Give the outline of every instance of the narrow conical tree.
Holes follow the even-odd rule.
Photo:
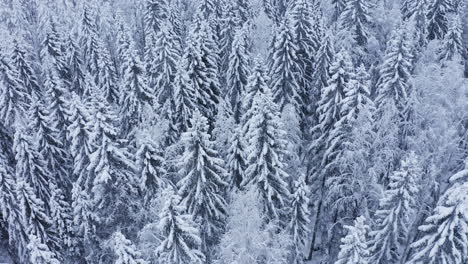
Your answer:
[[[463,39],[462,35],[463,31],[460,16],[458,14],[454,16],[447,33],[445,36],[441,49],[440,60],[444,61],[448,61],[456,59],[461,60],[464,52]]]
[[[416,199],[419,189],[417,182],[418,182],[421,175],[421,170],[414,154],[402,161],[401,169],[393,173],[390,177],[389,189],[385,191],[384,196],[380,202],[380,208],[376,213],[377,221],[376,225],[370,233],[370,256],[369,261],[372,263],[381,264],[400,261],[400,251],[403,244],[406,240],[408,232],[408,226],[410,226],[410,217],[416,205]]]
[[[344,226],[348,231],[347,235],[341,239],[342,244],[340,246],[341,249],[336,264],[367,264],[370,262],[368,260],[369,254],[367,242],[367,235],[370,228],[365,223],[365,218],[362,216],[357,218],[354,222],[354,226]]]
[[[144,69],[142,65],[131,41],[130,42],[128,47],[122,47],[123,57],[122,69],[123,73],[122,90],[123,95],[121,99],[121,105],[120,112],[122,116],[123,126],[123,131],[124,135],[127,135],[142,121],[143,109],[144,105],[152,106],[154,102],[154,92],[148,85]],[[123,34],[128,38],[128,33],[124,30]]]
[[[166,175],[165,166],[165,160],[162,151],[152,142],[143,142],[139,148],[136,154],[137,160],[137,167],[139,170],[140,181],[139,179],[140,188],[144,194],[144,199],[147,203],[155,196],[157,192],[161,190],[165,187],[167,183],[165,179]]]
[[[131,241],[126,238],[121,232],[117,232],[112,235],[112,239],[113,251],[116,256],[115,264],[147,264],[147,262],[141,258],[141,255]]]
[[[151,72],[154,73],[154,80],[149,80],[149,85],[155,87],[157,100],[161,106],[165,104],[168,99],[173,97],[173,83],[177,69],[177,64],[180,57],[181,48],[170,23],[164,23],[156,36],[156,40],[154,50],[155,55],[151,67]]]
[[[295,30],[291,22],[289,16],[281,25],[277,32],[275,39],[274,47],[272,51],[269,73],[271,77],[270,86],[274,96],[274,100],[282,110],[286,104],[290,104],[294,105],[297,113],[302,116],[303,112],[303,101],[305,93],[301,84],[302,73],[300,64],[297,56],[298,48],[296,39]]]
[[[254,99],[261,94],[265,93],[268,88],[268,80],[263,62],[259,59],[256,59],[252,68],[251,73],[247,81],[246,92],[241,101],[242,103],[242,113],[243,111],[242,122],[244,126],[250,118],[251,111],[250,110],[252,107]]]
[[[333,10],[332,21],[338,21],[343,11],[345,10],[346,6],[346,1],[348,0],[331,0],[331,3],[333,7]]]
[[[176,75],[173,83],[174,97],[173,101],[174,105],[175,113],[173,120],[177,123],[175,125],[177,128],[179,133],[182,133],[187,131],[190,125],[190,120],[196,108],[196,96],[193,85],[186,70],[186,65],[187,61],[184,59],[182,59],[178,62]]]
[[[243,136],[242,131],[240,127],[238,127],[235,132],[234,132],[230,141],[231,145],[228,150],[227,163],[227,172],[229,176],[229,180],[228,182],[231,189],[236,188],[240,190],[241,184],[244,180],[245,176],[245,172],[247,165],[246,149],[247,149]]]
[[[163,240],[156,250],[156,254],[158,258],[169,264],[180,264],[189,263],[200,264],[204,263],[205,257],[203,253],[200,250],[202,242],[195,224],[190,214],[184,214],[184,207],[179,205],[181,198],[171,190],[164,191],[163,197],[166,197],[165,205],[161,211],[160,217],[159,228],[163,236]]]
[[[243,27],[236,32],[232,45],[232,49],[229,58],[227,73],[227,88],[226,99],[229,103],[233,111],[236,122],[240,122],[242,111],[242,101],[241,99],[245,92],[248,78],[250,74],[250,54],[248,48],[248,44],[246,28]]]
[[[306,244],[306,240],[310,231],[309,226],[310,222],[309,201],[309,195],[310,197],[309,189],[305,182],[305,179],[302,175],[298,180],[294,182],[292,197],[292,205],[291,203],[292,212],[291,219],[288,226],[291,231],[292,235],[294,251],[294,263],[303,263],[304,258],[303,251]]]
[[[298,60],[301,66],[301,86],[304,86],[305,96],[311,93],[312,75],[314,71],[314,65],[315,58],[319,45],[317,37],[318,32],[315,31],[314,25],[312,7],[310,3],[304,0],[295,0],[292,4],[289,18],[291,21],[295,29],[297,38],[297,48],[298,46],[297,54]],[[304,96],[305,103],[308,103],[308,98]]]
[[[2,123],[6,126],[12,126],[17,118],[24,116],[26,111],[29,104],[30,99],[27,95],[27,92],[21,84],[21,81],[17,79],[18,74],[12,66],[11,68],[11,63],[4,58],[0,58],[0,119]]]
[[[27,130],[18,128],[15,134],[14,148],[16,164],[15,172],[18,179],[23,179],[34,191],[35,195],[39,199],[44,202],[45,209],[47,212],[50,208],[49,203],[51,195],[50,184],[52,181],[52,177],[47,169],[46,164],[42,156],[36,149],[36,146],[33,142],[33,138],[30,136],[25,134]]]
[[[315,118],[318,119],[318,113],[317,109],[321,94],[323,91],[324,87],[328,86],[328,81],[330,77],[329,70],[331,64],[332,64],[336,52],[334,46],[332,36],[330,31],[323,38],[321,42],[320,47],[317,53],[316,58],[314,65],[314,71],[312,79],[313,81],[311,90],[309,93],[310,111]]]
[[[212,124],[216,115],[217,104],[219,103],[220,89],[218,67],[219,59],[217,55],[218,53],[216,44],[214,40],[214,35],[213,30],[207,22],[201,22],[198,20],[195,24],[194,30],[191,32],[184,55],[187,62],[187,72],[194,88],[197,102],[200,111]]]
[[[96,19],[95,15],[92,10],[92,7],[89,6],[89,2],[84,5],[79,35],[80,39],[79,43],[83,50],[83,60],[87,70],[88,70],[96,79],[99,73],[99,39],[97,30]]]
[[[62,38],[60,35],[57,23],[55,22],[53,18],[50,18],[47,25],[48,27],[44,39],[42,43],[41,58],[43,65],[44,69],[49,69],[53,68],[58,74],[58,77],[63,81],[67,80],[68,71],[66,66],[65,57],[62,49],[64,44]]]
[[[223,160],[218,157],[218,154],[214,147],[214,143],[208,131],[208,120],[196,111],[191,122],[192,125],[187,132],[183,133],[181,140],[185,150],[180,159],[180,174],[182,178],[177,184],[179,189],[178,194],[182,197],[181,204],[186,207],[187,211],[203,222],[202,228],[203,246],[205,248],[219,232],[225,217],[225,211],[226,203],[223,197],[223,191],[228,184],[224,181],[225,173]]]
[[[13,44],[14,46],[12,54],[11,60],[15,66],[20,82],[26,89],[29,96],[31,97],[36,96],[38,99],[42,93],[41,88],[38,83],[34,70],[32,68],[31,61],[27,59],[28,54],[25,48],[20,41],[14,40]]]
[[[60,262],[55,253],[51,251],[47,245],[43,242],[35,235],[30,235],[29,238],[29,242],[27,246],[29,251],[29,259],[30,263],[34,263],[55,264],[60,264]]]
[[[71,179],[69,177],[68,158],[62,142],[59,138],[59,134],[54,126],[52,117],[43,104],[39,99],[34,99],[36,100],[31,106],[29,112],[30,123],[29,126],[36,134],[36,139],[38,142],[38,148],[40,153],[45,160],[46,167],[48,172],[52,173],[51,177],[54,177],[54,181],[60,184],[61,188],[66,187],[71,183]]]
[[[368,40],[370,36],[371,28],[370,30],[371,24],[370,8],[372,3],[368,0],[346,0],[346,6],[343,12],[340,17],[340,27],[347,30],[352,33],[352,34],[355,39],[357,44],[363,46],[367,45]]]
[[[448,26],[449,20],[448,22],[449,13],[453,11],[452,0],[434,0],[429,2],[429,5],[427,11],[427,19],[428,19],[427,23],[428,36],[427,36],[429,40],[438,39],[443,39],[448,30]]]
[[[54,121],[54,126],[59,133],[59,139],[64,142],[66,135],[66,129],[69,123],[69,115],[68,117],[70,101],[69,100],[69,94],[67,90],[63,81],[61,80],[57,71],[53,69],[48,69],[46,73],[45,85],[46,91],[46,101],[48,104],[48,109]]]
[[[248,166],[246,172],[246,177],[241,185],[246,186],[252,185],[257,189],[262,200],[263,211],[269,221],[279,221],[284,223],[286,213],[288,209],[288,205],[290,193],[286,180],[289,176],[284,170],[283,157],[287,154],[285,150],[286,145],[285,136],[280,118],[279,108],[273,101],[270,89],[266,88],[265,91],[261,92],[255,97],[251,108],[247,114],[249,117],[244,127],[245,137],[247,140]]]
[[[69,71],[68,76],[69,74],[70,80],[70,90],[80,96],[84,94],[86,89],[85,84],[85,74],[84,70],[85,70],[81,48],[73,36],[70,35],[67,42],[66,57],[66,64]]]
[[[121,93],[118,82],[117,77],[117,70],[108,49],[104,45],[104,44],[101,40],[98,47],[99,57],[98,65],[99,71],[98,82],[99,86],[103,91],[105,99],[111,104],[118,104],[121,100]],[[89,96],[89,91],[87,91],[87,92]]]
[[[390,39],[384,59],[384,61],[380,69],[380,76],[377,85],[377,96],[376,100],[377,104],[381,104],[385,100],[392,100],[398,107],[402,107],[407,101],[409,93],[409,81],[413,57],[406,32],[404,32],[404,28],[400,26],[393,32],[394,37]]]
[[[431,215],[427,217],[424,224],[419,227],[422,236],[410,246],[416,251],[408,264],[426,263],[431,264],[454,263],[465,263],[468,259],[468,245],[467,241],[468,231],[468,202],[466,194],[468,191],[468,159],[465,163],[465,169],[453,175],[450,179],[451,186],[439,200]]]

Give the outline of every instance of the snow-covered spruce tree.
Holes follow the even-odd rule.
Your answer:
[[[378,264],[389,263],[395,263],[400,261],[400,251],[406,240],[408,232],[408,228],[411,224],[411,217],[417,204],[416,198],[420,189],[418,185],[421,175],[421,169],[418,161],[416,157],[413,153],[402,161],[401,168],[393,173],[390,177],[389,189],[384,192],[384,196],[380,201],[379,209],[376,213],[377,222],[370,233],[369,247],[370,255],[369,262]]]
[[[443,39],[448,30],[448,26],[449,21],[448,19],[450,14],[453,10],[452,1],[450,0],[433,0],[428,3],[427,14],[427,27],[428,33],[427,37],[429,40],[438,39]]]
[[[347,30],[352,33],[352,34],[355,39],[357,44],[362,46],[366,46],[371,32],[371,19],[370,10],[372,3],[368,0],[346,0],[346,7],[341,15],[339,19],[340,27]]]
[[[456,263],[465,263],[468,259],[468,245],[467,241],[468,231],[468,201],[467,197],[468,189],[468,159],[465,163],[465,169],[453,175],[450,179],[450,186],[439,200],[435,208],[430,216],[426,218],[425,223],[418,228],[422,235],[416,242],[411,245],[415,252],[408,264],[414,264],[425,263],[429,264]]]
[[[26,49],[23,45],[22,41],[14,40],[13,43],[13,49],[11,57],[11,61],[14,65],[18,74],[18,79],[20,80],[20,84],[25,87],[28,94],[31,97],[35,96],[39,98],[42,93],[41,88],[38,83],[35,73],[32,67],[32,62],[28,58],[29,55]]]
[[[440,50],[440,60],[444,61],[457,60],[461,60],[464,52],[463,41],[463,36],[462,38],[463,30],[460,15],[456,14],[453,18],[447,33],[444,38],[442,42],[443,42],[442,46]]]
[[[287,214],[290,195],[289,187],[286,181],[289,176],[284,170],[283,157],[287,155],[285,135],[280,118],[279,108],[273,101],[271,90],[266,86],[264,91],[260,91],[254,99],[251,108],[247,114],[249,118],[244,126],[244,134],[247,141],[247,154],[248,166],[246,170],[246,176],[242,185],[246,187],[254,186],[259,193],[261,199],[262,209],[265,214],[266,219],[272,222],[278,221],[282,224],[286,224]]]
[[[178,195],[174,193],[172,189],[167,189],[164,193],[163,197],[166,197],[164,206],[161,212],[160,217],[159,228],[163,236],[163,238],[155,253],[158,257],[158,259],[168,264],[182,264],[187,263],[202,264],[205,260],[205,256],[200,250],[202,241],[192,215],[184,213],[185,208],[179,204],[181,199]]]
[[[190,125],[190,120],[196,108],[196,96],[193,85],[189,76],[186,71],[187,63],[186,59],[181,58],[177,65],[177,70],[173,84],[174,94],[173,92],[174,100],[173,98],[175,112],[173,120],[176,122],[176,126],[179,132],[180,133],[186,132]]]
[[[300,84],[306,88],[303,88],[306,96],[311,92],[312,79],[312,75],[314,71],[314,64],[316,52],[319,48],[318,37],[319,33],[315,30],[314,25],[312,5],[308,1],[302,0],[296,0],[291,3],[288,19],[289,18],[296,32],[297,52],[296,51],[297,58],[301,67],[301,80]],[[307,104],[309,97],[304,97],[305,103]]]
[[[16,181],[13,168],[9,167],[1,157],[0,160],[0,219],[5,226],[4,227],[8,234],[8,242],[11,247],[14,247],[15,254],[19,257],[26,255],[27,237],[25,233],[25,226],[23,226],[20,213],[21,213],[20,208],[17,207],[18,203],[16,193]]]
[[[246,121],[250,119],[251,115],[251,111],[250,110],[252,107],[254,99],[259,95],[265,93],[268,88],[268,78],[266,74],[266,70],[263,62],[258,57],[254,62],[250,75],[247,81],[246,91],[244,95],[241,100],[242,104],[242,112],[243,114],[242,119],[242,123],[245,127]],[[245,128],[243,126],[243,131]]]
[[[180,170],[181,180],[177,183],[178,189],[178,194],[182,197],[181,204],[186,207],[187,212],[194,215],[195,219],[201,221],[202,243],[204,250],[208,244],[212,244],[216,236],[220,232],[225,216],[226,205],[223,194],[227,184],[224,180],[225,176],[225,171],[223,167],[223,160],[219,158],[218,153],[215,149],[213,140],[208,132],[208,120],[197,111],[194,115],[191,121],[191,126],[188,131],[182,134],[181,142],[184,146],[185,151],[180,158]]]
[[[160,31],[156,35],[156,40],[154,50],[155,56],[151,64],[151,71],[150,76],[153,76],[154,80],[149,80],[150,87],[155,87],[157,100],[160,105],[164,105],[168,100],[173,97],[173,88],[172,84],[177,70],[177,64],[179,60],[181,51],[180,43],[176,37],[171,24],[166,22],[167,23],[162,24]]]
[[[244,180],[245,176],[245,171],[247,166],[247,162],[246,151],[247,147],[243,136],[241,127],[238,127],[233,133],[230,141],[231,145],[229,148],[227,158],[227,172],[229,176],[228,182],[231,189],[235,188],[239,189],[241,188],[241,184]]]
[[[148,263],[139,256],[141,255],[131,241],[126,238],[121,232],[115,232],[111,238],[111,242],[113,249],[114,253],[116,257],[114,264],[146,264]]]
[[[162,190],[166,185],[166,181],[165,160],[164,155],[160,147],[156,146],[154,142],[147,140],[141,144],[136,154],[137,166],[139,173],[139,182],[141,191],[144,193],[144,198],[146,204],[155,196],[157,192]]]
[[[248,45],[249,45],[247,37],[247,28],[241,27],[235,34],[232,45],[232,49],[230,52],[227,73],[227,86],[226,99],[229,103],[234,114],[234,118],[238,124],[239,123],[242,115],[242,97],[246,91],[247,81],[250,74],[250,54]]]
[[[310,197],[309,189],[305,181],[305,177],[301,176],[298,180],[294,181],[293,193],[292,194],[292,202],[291,206],[292,210],[291,220],[290,221],[288,227],[291,231],[292,235],[294,252],[293,253],[294,259],[294,263],[303,263],[304,256],[303,253],[306,242],[310,231],[309,226],[310,222],[309,201],[309,195]]]
[[[116,115],[101,94],[97,90],[93,97],[96,98],[94,102],[94,112],[91,120],[93,127],[91,136],[94,147],[93,151],[89,156],[90,162],[86,169],[89,177],[87,181],[89,185],[85,186],[85,191],[91,193],[91,197],[93,202],[93,210],[100,218],[103,230],[101,234],[105,234],[105,232],[112,232],[110,228],[123,222],[129,224],[129,216],[135,208],[138,201],[136,197],[137,187],[136,169],[132,156],[125,147],[118,144],[117,129],[115,123],[117,119]]]
[[[30,263],[59,264],[61,263],[54,252],[50,250],[48,246],[43,242],[35,235],[34,234],[29,236],[29,242],[27,246],[27,247],[29,251],[29,259]],[[23,260],[26,261],[28,260]]]
[[[404,26],[398,26],[395,30],[388,44],[385,57],[380,69],[380,76],[377,85],[377,95],[376,102],[379,106],[384,100],[393,100],[396,106],[400,109],[406,104],[409,93],[409,80],[411,72],[413,56],[411,51],[410,40],[409,40]]]
[[[64,82],[60,79],[58,71],[53,68],[47,68],[46,71],[45,81],[46,97],[47,107],[52,119],[54,120],[54,126],[57,130],[59,134],[58,138],[63,142],[66,138],[66,129],[69,123],[69,115],[68,117],[70,103],[69,100],[69,93],[66,87]]]
[[[50,208],[49,204],[51,195],[50,184],[54,181],[53,177],[47,169],[47,167],[43,157],[37,150],[36,146],[33,142],[33,137],[26,134],[27,132],[25,128],[21,128],[19,124],[16,129],[14,141],[14,149],[16,165],[15,172],[17,179],[23,179],[34,191],[35,195],[39,199],[44,202],[45,210],[48,212]]]
[[[123,47],[122,69],[123,73],[122,80],[122,86],[121,90],[122,94],[120,110],[123,126],[122,130],[124,135],[128,135],[141,121],[144,107],[145,105],[152,106],[155,101],[153,89],[148,86],[145,72],[141,62],[132,42],[130,42],[127,47]],[[128,32],[121,32],[128,38]]]
[[[368,260],[369,255],[368,246],[368,236],[369,226],[365,224],[365,219],[362,215],[354,221],[354,226],[344,226],[344,228],[348,230],[347,235],[341,239],[340,252],[336,264],[366,264],[370,263]]]
[[[230,59],[232,48],[233,41],[235,36],[242,27],[242,23],[240,23],[239,19],[236,15],[235,10],[235,1],[229,1],[221,6],[221,16],[219,20],[219,24],[220,30],[218,38],[219,54],[220,59],[219,63],[220,77],[220,81],[221,85],[226,84],[229,76],[227,72],[229,68]]]
[[[202,17],[203,18],[207,20],[211,18],[216,18],[219,13],[219,8],[220,8],[219,4],[219,0],[200,0],[200,1],[197,7],[197,11]]]
[[[99,52],[97,84],[103,91],[105,99],[111,104],[117,104],[121,102],[121,92],[117,75],[117,71],[116,67],[108,48],[104,45],[103,41],[99,41],[98,44],[98,54]],[[88,96],[91,91],[88,90],[86,92]]]
[[[289,3],[292,0],[262,0],[263,4],[264,10],[267,15],[275,24],[277,27],[282,22]]]
[[[410,12],[413,14],[410,18],[410,22],[411,20],[414,25],[414,37],[416,41],[416,46],[418,50],[420,50],[427,45],[428,40],[427,37],[427,1],[425,0],[416,0],[414,6],[414,11]]]
[[[282,110],[286,104],[290,104],[294,105],[298,114],[302,116],[304,111],[303,107],[305,92],[301,84],[302,73],[301,71],[302,67],[297,56],[298,49],[296,32],[289,16],[285,19],[281,24],[276,33],[274,46],[270,57],[272,61],[268,62],[270,66],[269,73],[271,77],[270,82],[270,87],[274,96],[274,100]]]
[[[74,36],[70,35],[68,38],[66,45],[66,51],[65,55],[66,61],[66,66],[69,70],[68,74],[70,79],[70,90],[80,96],[83,96],[86,90],[85,83],[85,66],[83,60],[82,50]]]
[[[144,15],[145,29],[145,35],[147,36],[152,34],[156,35],[161,29],[162,25],[167,18],[168,12],[168,4],[166,0],[145,0],[145,11]]]
[[[329,71],[330,77],[327,82],[327,86],[323,87],[319,101],[317,104],[317,110],[319,114],[318,124],[313,130],[319,130],[325,139],[327,140],[331,131],[336,123],[341,119],[343,102],[346,91],[350,90],[350,82],[354,76],[353,69],[353,65],[350,56],[346,50],[342,50],[336,54],[334,60],[330,66]],[[325,154],[324,160],[328,158]],[[331,137],[330,141],[334,139]]]
[[[30,102],[30,98],[27,94],[27,92],[21,82],[18,78],[18,73],[12,66],[11,62],[4,57],[0,53],[0,121],[6,126],[11,126],[14,124],[15,120],[20,118],[25,115],[25,113]]]
[[[55,255],[59,252],[54,252],[54,248],[56,241],[55,234],[52,233],[50,229],[52,222],[48,215],[46,213],[44,207],[44,202],[37,197],[33,188],[22,178],[18,178],[16,186],[17,206],[19,207],[21,223],[24,228],[23,232],[25,232],[28,242],[35,237],[44,245],[44,251],[50,252],[50,253]],[[28,247],[28,254],[24,256],[20,256],[21,260],[27,263],[25,258],[32,255],[31,249]]]
[[[78,35],[80,39],[79,42],[80,47],[82,47],[83,59],[85,65],[87,70],[95,77],[97,77],[99,70],[99,40],[98,31],[96,23],[96,17],[93,11],[92,11],[94,7],[90,7],[90,3],[84,3],[83,10],[80,28]]]
[[[73,247],[75,246],[72,240],[74,236],[73,218],[71,205],[68,200],[63,190],[58,186],[52,183],[50,187],[51,188],[50,217],[52,226],[51,228],[56,236],[57,242],[59,246],[59,251],[63,257],[67,257],[71,255],[76,253],[76,249]]]
[[[91,115],[89,103],[84,103],[78,96],[74,96],[71,101],[70,110],[70,123],[68,127],[68,140],[70,143],[70,153],[73,167],[72,174],[72,180],[79,182],[79,185],[84,184],[85,179],[83,179],[86,168],[89,162],[89,155],[93,149],[91,138],[92,128],[90,122]],[[77,179],[82,178],[81,181]]]
[[[419,0],[404,0],[400,1],[400,9],[402,16],[403,20],[407,20],[411,17],[412,17],[415,12],[416,8],[417,5]]]
[[[40,99],[35,98],[28,113],[30,122],[29,127],[35,134],[38,145],[38,150],[44,159],[47,171],[53,175],[49,177],[53,177],[55,182],[59,184],[61,188],[67,187],[71,182],[69,175],[69,160],[62,141],[60,140],[58,132],[54,125],[53,118],[43,104]]]
[[[317,109],[321,94],[323,89],[328,85],[328,81],[330,77],[329,70],[330,66],[334,59],[335,53],[336,53],[332,37],[332,33],[329,32],[324,35],[320,44],[320,47],[315,57],[314,70],[312,80],[312,84],[311,91],[309,91],[310,113],[318,120],[318,113]]]
[[[47,27],[44,38],[42,42],[41,59],[44,68],[48,69],[53,67],[58,73],[60,78],[65,81],[67,77],[68,71],[66,67],[65,57],[63,51],[63,45],[64,45],[62,37],[59,32],[59,26],[56,22],[54,18],[50,17],[47,23]]]
[[[198,19],[195,23],[194,27],[190,34],[186,49],[184,53],[185,58],[187,61],[187,72],[195,90],[196,101],[200,111],[212,124],[214,118],[216,115],[217,104],[219,103],[220,89],[218,74],[218,66],[219,60],[217,46],[214,39],[214,35],[212,27],[206,22]]]
[[[366,111],[373,111],[375,107],[374,103],[371,98],[370,87],[370,80],[371,78],[364,65],[361,64],[356,70],[356,72],[353,76],[353,79],[345,91],[345,95],[341,109],[342,116],[346,118],[350,121],[355,120],[361,112]],[[372,119],[371,114],[368,118]]]

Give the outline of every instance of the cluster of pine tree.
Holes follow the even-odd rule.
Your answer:
[[[6,250],[12,263],[56,264],[60,263],[177,264],[300,263],[375,264],[404,263],[413,264],[463,264],[468,262],[468,81],[464,76],[464,64],[468,66],[468,3],[461,0],[104,0],[0,0],[0,131],[0,253]]]

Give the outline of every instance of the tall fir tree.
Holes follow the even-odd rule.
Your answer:
[[[245,171],[247,166],[247,162],[246,151],[247,147],[243,136],[241,127],[239,127],[233,132],[231,140],[230,138],[231,145],[228,150],[227,161],[227,171],[229,179],[228,183],[231,189],[240,189],[245,177]]]
[[[285,165],[282,161],[286,154],[286,144],[285,135],[280,118],[279,107],[272,101],[273,97],[270,89],[266,86],[264,91],[260,91],[254,99],[251,108],[247,114],[249,118],[243,128],[248,147],[247,152],[248,166],[246,170],[246,177],[241,185],[246,186],[253,186],[257,189],[262,200],[263,211],[267,219],[273,222],[278,221],[285,225],[285,221],[290,195],[289,187],[286,180],[290,176],[284,171]]]
[[[368,260],[369,254],[367,242],[368,242],[368,236],[369,226],[365,224],[365,219],[362,215],[354,221],[354,226],[345,226],[345,229],[347,229],[347,235],[341,239],[342,244],[340,246],[341,250],[338,256],[337,264],[367,264],[370,262]]]
[[[254,62],[250,75],[247,81],[246,91],[241,101],[242,103],[242,114],[243,112],[242,120],[242,124],[245,125],[250,118],[252,113],[251,109],[253,104],[254,99],[260,95],[265,93],[268,88],[268,81],[269,81],[264,64],[258,57]]]
[[[409,80],[412,67],[413,56],[411,50],[412,48],[406,32],[404,26],[401,26],[396,28],[392,39],[390,39],[383,62],[380,69],[380,76],[377,85],[377,94],[376,101],[379,106],[384,100],[391,100],[395,105],[401,109],[407,103],[410,87]]]
[[[467,241],[468,231],[468,202],[466,194],[468,190],[468,159],[465,162],[465,168],[452,176],[449,181],[451,185],[440,198],[432,213],[425,219],[425,223],[418,228],[422,236],[410,246],[416,251],[408,263],[410,264],[423,263],[433,264],[442,263],[465,263],[468,259],[468,245]]]
[[[69,74],[70,80],[70,90],[80,96],[83,96],[86,90],[85,83],[85,66],[83,60],[82,50],[74,36],[70,35],[67,41],[66,48],[65,59],[66,57],[66,64],[69,71],[68,76]]]
[[[18,74],[14,68],[11,65],[10,61],[4,57],[0,57],[0,119],[5,126],[12,126],[16,119],[23,117],[26,113],[28,106],[30,102],[30,98],[27,94],[27,92],[18,79]]]
[[[137,167],[139,171],[139,182],[141,191],[144,193],[144,199],[146,202],[150,202],[152,198],[156,196],[157,192],[163,190],[167,184],[166,179],[165,163],[165,159],[162,152],[161,147],[156,146],[154,142],[148,141],[141,144],[136,154],[137,160]]]
[[[112,241],[113,249],[114,253],[117,257],[114,263],[117,264],[146,264],[147,262],[141,258],[141,255],[131,241],[126,238],[121,232],[117,232],[112,235]]]
[[[177,69],[177,65],[180,56],[181,48],[170,23],[164,23],[156,36],[156,41],[154,49],[155,56],[151,68],[151,72],[153,73],[155,80],[150,80],[149,85],[155,87],[157,99],[158,102],[161,106],[167,103],[169,98],[172,98],[174,93],[172,85],[174,80]]]
[[[53,123],[52,117],[42,102],[36,98],[32,104],[29,111],[30,124],[29,125],[30,129],[36,133],[36,139],[38,143],[38,147],[40,154],[44,157],[47,171],[53,175],[49,175],[54,177],[54,182],[58,183],[62,189],[68,187],[71,182],[69,175],[68,161],[69,162],[67,154],[63,145],[63,141],[60,140],[58,132]]]
[[[444,61],[448,61],[456,59],[457,61],[462,59],[464,47],[462,33],[463,35],[463,30],[460,16],[459,14],[454,15],[449,27],[448,31],[444,38],[442,42],[442,46],[440,50],[440,60]]]
[[[191,214],[184,214],[185,207],[179,205],[181,198],[171,190],[169,188],[163,195],[167,198],[160,215],[160,221],[158,226],[163,236],[163,240],[156,250],[156,255],[162,260],[169,264],[178,264],[189,263],[200,264],[205,262],[205,255],[200,251],[202,242],[199,232]]]
[[[448,26],[449,20],[448,22],[449,15],[453,10],[452,1],[448,0],[434,0],[429,2],[427,12],[427,19],[428,19],[427,23],[428,36],[427,36],[429,40],[438,39],[443,39],[448,30]]]
[[[27,92],[30,97],[36,97],[40,98],[40,95],[42,95],[42,90],[40,86],[34,71],[32,67],[32,62],[29,58],[30,54],[27,51],[22,42],[18,40],[14,40],[12,45],[14,45],[11,57],[11,60],[15,66],[16,70],[18,74],[18,79],[20,80],[20,84],[26,88]]]
[[[155,102],[154,94],[154,90],[148,86],[145,71],[133,44],[125,28],[123,28],[120,33],[124,36],[120,36],[125,40],[121,45],[122,67],[122,93],[120,113],[122,115],[123,125],[123,134],[128,135],[142,120],[143,110],[145,105],[152,107]]]
[[[346,0],[346,6],[343,12],[340,17],[340,27],[349,31],[355,39],[357,44],[362,46],[366,46],[371,32],[371,16],[370,11],[372,3],[368,0]]]
[[[236,32],[232,45],[232,49],[230,52],[227,74],[227,88],[226,99],[229,103],[234,114],[234,117],[237,123],[239,123],[242,115],[242,101],[241,99],[245,92],[248,78],[250,74],[250,55],[247,36],[247,30],[244,26]]]
[[[270,84],[271,89],[274,95],[274,100],[279,106],[281,111],[287,103],[294,105],[297,113],[302,116],[304,111],[303,106],[305,93],[300,84],[302,76],[301,67],[297,54],[298,50],[296,33],[290,18],[288,16],[277,30],[274,46],[272,50],[269,73],[271,77]]]
[[[380,202],[379,210],[376,213],[377,222],[370,233],[370,256],[369,261],[373,263],[382,263],[397,262],[401,260],[400,251],[405,241],[408,234],[408,227],[411,223],[411,216],[416,205],[416,198],[420,189],[418,185],[421,175],[421,169],[417,159],[413,154],[411,154],[402,161],[400,170],[394,172],[390,177],[389,189],[385,191],[384,195]]]
[[[298,180],[294,182],[292,197],[292,202],[291,206],[292,210],[292,214],[291,219],[288,226],[290,228],[292,235],[294,251],[293,253],[294,257],[294,263],[303,263],[304,257],[303,252],[306,244],[306,240],[308,236],[310,231],[309,227],[310,222],[309,199],[310,194],[309,189],[305,181],[305,177],[301,176]]]
[[[192,214],[203,223],[201,228],[203,244],[203,248],[206,250],[207,245],[213,243],[214,239],[221,229],[225,217],[226,203],[223,196],[227,184],[224,180],[225,176],[224,164],[223,160],[219,158],[218,154],[214,147],[214,143],[208,131],[208,123],[207,118],[203,117],[200,112],[195,112],[191,123],[192,125],[187,132],[183,133],[181,139],[185,150],[183,154],[180,158],[181,174],[182,178],[177,184],[179,189],[178,194],[182,197],[181,204],[186,207],[187,212]]]

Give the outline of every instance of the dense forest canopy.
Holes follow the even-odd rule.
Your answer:
[[[0,263],[64,264],[290,264],[468,264],[468,3],[464,0],[0,0],[0,201]]]

